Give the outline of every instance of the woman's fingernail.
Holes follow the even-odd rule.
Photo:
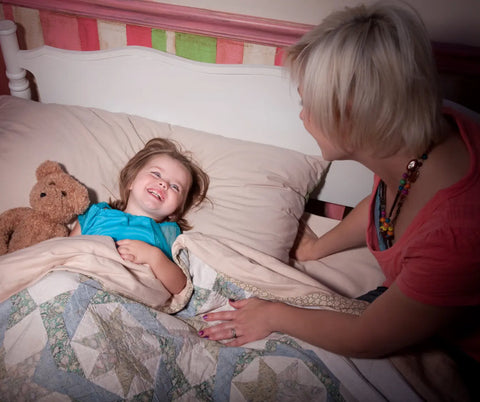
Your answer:
[[[207,319],[208,317],[208,315],[206,314],[202,316],[202,319]]]
[[[204,335],[204,331],[202,330],[198,332],[199,337],[200,336],[203,336]]]
[[[228,300],[231,302],[235,302],[235,299],[231,298]]]

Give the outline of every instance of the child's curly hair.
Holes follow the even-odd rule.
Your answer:
[[[129,188],[138,173],[152,157],[159,155],[165,154],[178,161],[189,171],[192,177],[192,184],[189,190],[184,204],[171,216],[169,220],[177,222],[182,231],[192,228],[184,217],[187,212],[193,207],[198,205],[206,198],[206,194],[209,186],[209,177],[192,159],[190,155],[181,151],[179,146],[174,142],[170,140],[162,138],[154,138],[147,142],[143,149],[138,152],[132,157],[121,171],[119,178],[119,189],[120,199],[116,200],[110,200],[110,207],[123,211],[126,208],[130,191]]]

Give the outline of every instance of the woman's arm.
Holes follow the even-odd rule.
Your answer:
[[[148,264],[157,279],[161,281],[167,290],[172,294],[177,294],[182,291],[186,284],[186,277],[180,267],[170,260],[160,249],[142,241],[126,239],[117,241],[117,250],[123,259],[140,264]]]
[[[417,302],[403,295],[396,285],[392,285],[389,289],[367,308],[361,316],[332,311],[305,309],[275,302],[270,302],[258,299],[249,299],[233,302],[234,311],[211,313],[205,317],[206,322],[220,320],[225,322],[203,330],[200,335],[213,340],[230,339],[234,327],[237,337],[227,344],[237,346],[262,338],[275,331],[293,336],[335,353],[351,357],[374,358],[389,354],[427,339],[438,332],[458,314],[458,309],[449,307],[435,307]]]
[[[348,249],[366,245],[366,234],[370,196],[368,196],[357,205],[339,224],[319,238],[306,226],[301,226],[297,240],[292,253],[295,258],[300,261],[313,260],[319,259],[331,254]]]

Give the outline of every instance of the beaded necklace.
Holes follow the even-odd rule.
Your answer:
[[[428,149],[420,158],[412,159],[407,165],[405,174],[403,172],[395,198],[387,218],[386,213],[386,185],[382,180],[379,184],[380,211],[379,228],[387,248],[391,247],[394,237],[394,227],[403,204],[409,192],[412,183],[416,181],[419,175],[419,170],[423,163],[428,157]]]

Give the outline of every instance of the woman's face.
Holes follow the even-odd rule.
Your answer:
[[[316,141],[321,150],[323,158],[328,161],[347,159],[347,156],[344,150],[340,148],[329,139],[323,132],[323,131],[316,126],[310,117],[309,114],[303,106],[303,100],[302,102],[302,109],[299,116],[303,123],[305,128],[312,136]],[[301,99],[302,97],[302,93],[300,89],[298,91]]]

